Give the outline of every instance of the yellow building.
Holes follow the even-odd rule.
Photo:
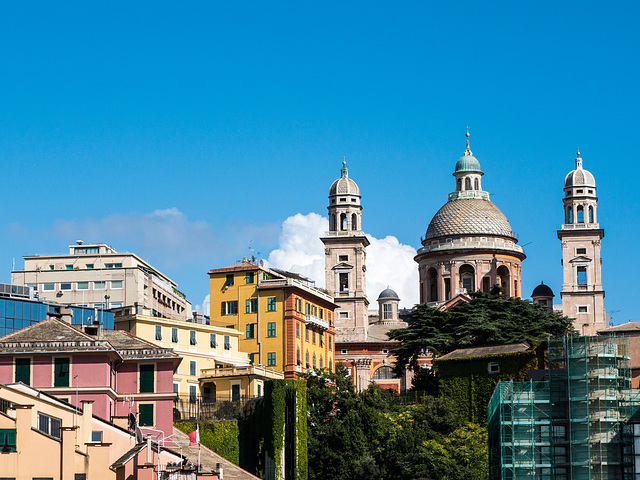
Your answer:
[[[209,403],[262,396],[264,380],[270,378],[283,378],[282,374],[276,371],[251,365],[249,356],[239,348],[239,340],[242,334],[238,329],[152,316],[151,311],[139,307],[137,313],[131,308],[125,308],[116,311],[115,327],[166,348],[170,348],[184,359],[174,375],[173,387],[178,399],[188,403],[194,403],[198,399]]]
[[[299,275],[275,269],[268,269],[254,262],[244,260],[224,268],[210,270],[210,323],[238,330],[245,335],[239,342],[240,350],[248,353],[253,364],[267,366],[285,374],[285,378],[297,378],[297,374],[312,368],[334,370],[334,311],[337,306],[330,295],[315,287],[312,281]]]

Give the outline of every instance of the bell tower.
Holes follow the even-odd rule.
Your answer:
[[[583,169],[582,159],[578,150],[575,161],[575,169],[566,175],[564,187],[564,222],[557,234],[562,246],[563,285],[561,294],[563,314],[574,319],[574,328],[582,335],[595,335],[598,330],[608,327],[608,320],[604,308],[604,293],[601,276],[601,240],[604,236],[604,230],[600,228],[597,216],[597,199],[595,177],[588,171]]]
[[[345,160],[343,162],[340,178],[333,182],[330,188],[328,209],[329,229],[321,239],[325,247],[325,266],[326,288],[339,306],[335,314],[336,343],[365,341],[368,325],[368,301],[366,295],[366,253],[365,249],[370,243],[362,231],[361,213],[362,209],[360,192],[356,182],[349,178]]]

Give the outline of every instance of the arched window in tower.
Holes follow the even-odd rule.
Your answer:
[[[475,190],[479,190],[480,189],[479,186],[479,179],[476,178],[474,181],[474,188]]]
[[[565,224],[571,224],[573,219],[572,210],[571,206],[570,206],[566,208],[565,215]]]
[[[471,180],[468,176],[465,180],[465,190],[471,190]]]
[[[459,178],[457,180],[457,191],[461,191],[462,189],[462,180],[463,179]]]
[[[331,214],[333,215],[330,215],[330,231],[336,231],[336,218],[335,214]]]
[[[298,347],[296,354],[297,365],[301,365],[301,359],[300,350]]]
[[[428,281],[427,302],[434,302],[438,301],[437,272],[435,268],[430,268],[427,273]]]
[[[498,281],[503,290],[505,297],[511,297],[510,286],[510,273],[508,267],[502,264],[497,270]]]
[[[354,230],[358,230],[358,225],[357,216],[354,212],[351,217],[351,229]]]
[[[584,209],[582,205],[579,205],[577,208],[577,212],[576,216],[577,218],[577,223],[584,223]]]
[[[470,264],[466,264],[461,266],[459,272],[460,282],[459,286],[469,291],[475,291],[475,281],[474,283],[475,270]]]
[[[584,266],[578,266],[577,269],[577,284],[586,286],[587,284],[587,268]]]
[[[347,218],[345,213],[341,213],[340,216],[340,228],[342,231],[346,231],[347,229]]]
[[[589,223],[594,223],[594,210],[592,206],[590,206],[589,209]]]

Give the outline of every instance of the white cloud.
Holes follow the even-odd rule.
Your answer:
[[[328,229],[328,220],[315,212],[305,215],[297,214],[283,221],[279,244],[279,248],[271,252],[268,258],[268,265],[304,275],[316,281],[316,286],[325,287],[324,247],[320,239]],[[413,261],[416,251],[413,247],[401,244],[393,235],[379,240],[367,234],[371,245],[367,249],[367,293],[372,309],[377,308],[375,301],[381,291],[389,286],[397,292],[401,299],[401,307],[411,307],[418,302],[418,283],[417,264]]]

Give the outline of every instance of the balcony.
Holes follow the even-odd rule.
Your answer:
[[[283,379],[285,374],[276,371],[271,368],[269,369],[261,365],[247,365],[245,366],[238,366],[222,368],[215,368],[201,369],[200,374],[200,381],[204,378],[216,378],[253,375],[274,379]]]
[[[324,331],[329,329],[329,322],[316,316],[312,315],[306,315],[306,322],[310,327],[315,329]]]
[[[290,287],[297,287],[333,303],[333,297],[324,291],[316,287],[292,278],[279,278],[277,279],[267,279],[258,281],[258,288],[262,289],[265,288]]]

